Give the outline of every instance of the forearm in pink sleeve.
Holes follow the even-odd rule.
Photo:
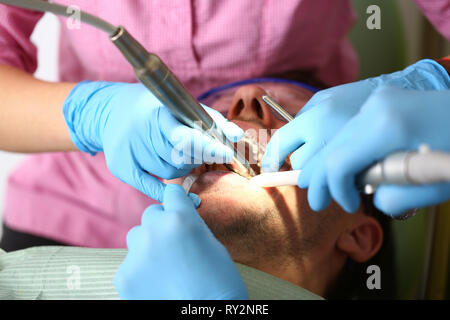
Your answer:
[[[37,67],[37,52],[36,48],[31,41],[30,37],[37,23],[43,15],[42,13],[24,9],[14,8],[4,5],[0,5],[0,64],[13,66],[33,74]]]
[[[450,0],[415,0],[415,1],[424,14],[441,34],[449,40],[450,40]]]

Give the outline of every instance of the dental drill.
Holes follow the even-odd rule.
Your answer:
[[[450,182],[450,153],[443,152],[431,151],[427,145],[421,145],[418,151],[411,151],[397,152],[387,156],[386,158],[372,165],[356,176],[356,186],[364,193],[369,195],[374,193],[379,185],[384,184],[407,185],[414,185],[438,183],[443,182]],[[301,170],[293,170],[261,174],[249,180],[252,184],[264,187],[271,187],[287,185],[296,185]],[[293,120],[292,116],[270,97],[268,95],[261,97],[271,108],[282,116],[288,122]]]
[[[201,131],[222,144],[230,148],[233,152],[233,163],[237,165],[241,170],[245,170],[249,176],[254,176],[255,174],[249,163],[234,144],[229,140],[219,126],[217,126],[213,119],[188,91],[187,91],[176,77],[157,55],[150,53],[121,26],[114,26],[103,20],[97,17],[84,12],[80,11],[80,18],[81,22],[91,25],[107,33],[112,41],[131,65],[138,80],[157,97],[162,104],[170,109],[171,113],[183,124],[187,126]],[[68,7],[39,0],[0,0],[0,3],[23,8],[44,12],[49,12],[58,15],[70,17],[73,11]]]
[[[375,193],[376,189],[382,184],[403,185],[420,185],[438,183],[450,183],[450,152],[431,151],[427,145],[421,145],[417,151],[405,151],[392,153],[382,160],[370,166],[365,170],[356,176],[356,187],[363,193],[369,195]],[[250,179],[250,183],[256,186],[265,187],[273,187],[291,185],[297,185],[298,178],[302,170],[292,170],[267,173],[263,173]],[[281,106],[268,96],[264,96],[263,99],[274,111],[278,113],[288,122],[293,119]]]
[[[418,151],[398,152],[391,154],[384,159],[374,164],[356,176],[356,186],[364,193],[369,195],[375,193],[376,189],[382,184],[405,185],[419,185],[437,183],[450,182],[450,153],[434,151],[430,151],[426,145],[422,145]],[[250,179],[250,183],[262,187],[273,187],[291,185],[296,185],[300,174],[302,170],[293,170],[291,171],[286,171],[263,173]]]

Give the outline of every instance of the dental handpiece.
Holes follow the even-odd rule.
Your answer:
[[[255,174],[249,163],[234,144],[228,139],[220,127],[217,126],[213,119],[197,101],[187,91],[176,77],[162,61],[159,57],[146,51],[123,27],[119,27],[117,34],[111,36],[111,40],[127,59],[133,67],[137,78],[167,107],[171,110],[172,114],[182,123],[191,128],[198,129],[212,138],[230,148],[233,152],[233,162],[246,170],[250,176],[254,176]]]
[[[436,183],[450,183],[450,153],[431,151],[426,147],[421,146],[418,151],[402,152],[393,153],[357,175],[356,180],[356,187],[364,194],[369,195],[373,194],[380,185],[424,185]],[[267,173],[263,173],[250,179],[250,184],[260,187],[275,187],[291,185],[297,185],[298,178],[302,170],[293,170],[291,171],[286,171]],[[413,216],[417,213],[417,209],[413,209],[407,211],[400,215],[391,217],[397,220],[404,220]]]
[[[122,26],[116,27],[97,17],[81,11],[77,13],[81,21],[91,25],[109,34],[111,40],[133,67],[135,74],[139,81],[157,97],[163,105],[170,109],[171,113],[183,124],[189,127],[200,130],[222,144],[230,148],[233,152],[233,162],[238,165],[241,169],[245,169],[251,177],[255,175],[248,162],[238,149],[226,136],[219,126],[217,126],[213,119],[188,91],[184,88],[182,84],[158,56],[149,52],[136,40]],[[11,5],[44,12],[50,12],[54,14],[70,17],[73,12],[73,8],[40,0],[0,0],[0,3]]]
[[[383,184],[400,185],[421,185],[437,183],[450,182],[450,153],[435,151],[431,151],[427,145],[420,145],[418,151],[405,151],[392,153],[382,160],[370,166],[357,175],[355,183],[358,189],[363,193],[369,195],[375,193],[376,189]],[[300,174],[302,170],[292,170],[279,172],[263,173],[250,179],[251,184],[262,187],[273,187],[289,185],[296,185]],[[289,115],[281,106],[268,96],[264,96],[263,99],[273,110],[277,112],[288,122],[290,122]]]
[[[383,184],[400,185],[419,185],[450,182],[450,153],[438,151],[431,151],[427,145],[421,145],[417,151],[406,151],[393,153],[382,160],[372,165],[361,173],[356,178],[356,185],[366,194],[373,194],[379,186]]]
[[[364,194],[373,194],[379,186],[383,184],[398,185],[420,185],[436,183],[450,182],[450,153],[434,151],[430,151],[427,146],[421,146],[418,151],[398,152],[392,154],[380,161],[374,164],[356,176],[356,185]],[[300,174],[302,170],[292,170],[290,171],[268,172],[256,176],[250,179],[251,184],[262,187],[272,187],[292,185],[296,185]]]

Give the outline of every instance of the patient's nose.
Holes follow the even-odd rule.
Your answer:
[[[262,99],[262,96],[267,94],[265,90],[256,85],[246,85],[238,89],[234,95],[232,105],[228,112],[227,116],[229,120],[235,119],[244,120],[257,121],[267,128],[271,128],[273,123],[274,117],[271,111]]]

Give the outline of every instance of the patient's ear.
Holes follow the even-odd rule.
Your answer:
[[[336,244],[339,249],[346,254],[353,260],[360,263],[368,261],[371,258],[376,254],[381,246],[383,239],[383,231],[379,222],[375,218],[361,214],[356,220],[352,226],[344,231],[338,238]]]

